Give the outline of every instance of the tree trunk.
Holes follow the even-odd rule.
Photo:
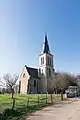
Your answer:
[[[57,95],[57,88],[55,92],[56,92]]]
[[[61,100],[63,100],[63,92],[61,92]]]
[[[12,89],[12,100],[14,96],[14,89]]]
[[[16,108],[15,107],[15,98],[13,98],[13,102],[12,109]]]

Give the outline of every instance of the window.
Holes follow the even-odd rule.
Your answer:
[[[50,64],[50,60],[48,56],[48,66]]]
[[[41,65],[44,64],[44,57],[42,57],[41,60]]]
[[[48,65],[52,66],[53,64],[53,59],[52,58],[47,56],[46,61],[47,65]]]
[[[23,75],[23,79],[25,76],[25,72]]]
[[[51,61],[52,67],[53,65],[53,58]]]
[[[36,80],[34,80],[34,87],[36,87]]]
[[[49,56],[48,58],[48,66],[49,64]]]
[[[41,59],[41,66],[42,64],[42,57]]]
[[[51,64],[51,57],[50,59],[50,66]]]
[[[44,56],[43,58],[43,65],[44,63]]]
[[[49,77],[51,77],[51,69],[49,69]]]

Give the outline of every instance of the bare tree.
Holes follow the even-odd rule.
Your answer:
[[[16,75],[11,76],[10,74],[5,74],[3,77],[6,83],[6,88],[7,86],[8,90],[9,88],[12,94],[12,99],[14,95],[14,90],[16,83],[18,79],[18,76]]]
[[[1,78],[0,79],[0,88],[6,87],[5,86],[5,84]]]
[[[79,81],[80,79],[80,74],[77,74],[76,77]]]
[[[77,84],[80,90],[80,74],[78,74],[77,76],[76,74]]]
[[[73,77],[70,75],[66,73],[58,73],[55,77],[55,79],[53,83],[53,88],[56,92],[57,91],[59,90],[61,93],[61,100],[63,100],[63,94],[66,89],[74,82],[72,81],[74,77]]]

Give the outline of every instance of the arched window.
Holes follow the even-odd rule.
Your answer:
[[[25,76],[25,72],[23,75],[23,79]]]
[[[53,58],[51,61],[52,67],[53,65]]]
[[[43,65],[44,63],[44,56],[43,58]]]
[[[50,57],[50,66],[51,65],[52,65],[51,61],[52,62]]]
[[[49,56],[48,58],[48,66],[49,64]]]
[[[41,59],[41,66],[42,64],[42,57]]]
[[[49,69],[49,77],[51,77],[51,69]]]
[[[41,65],[44,64],[44,57],[42,57],[41,60]]]

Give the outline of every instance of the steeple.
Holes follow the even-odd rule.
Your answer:
[[[45,38],[43,48],[43,53],[50,53],[48,42],[46,32],[45,34]]]
[[[46,34],[45,32],[44,40],[43,49],[40,55],[39,56],[39,77],[41,78],[40,82],[41,84],[40,88],[42,92],[43,90],[43,93],[49,92],[53,91],[52,87],[53,89],[52,84],[53,86],[53,81],[55,74],[53,61],[53,57],[52,53],[51,53],[49,48],[48,39]]]

